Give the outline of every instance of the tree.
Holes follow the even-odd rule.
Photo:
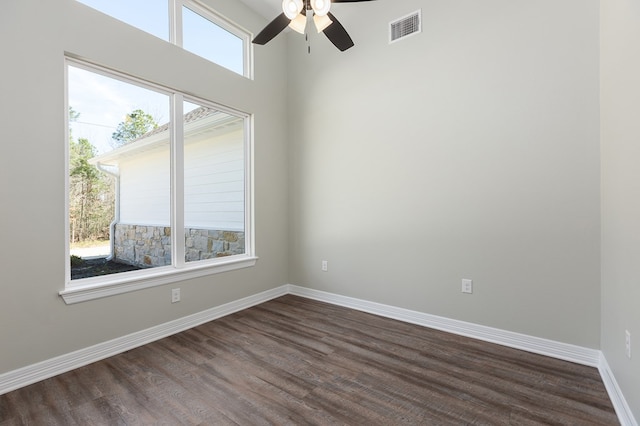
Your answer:
[[[112,134],[112,138],[116,143],[117,147],[136,139],[150,131],[158,127],[158,125],[153,116],[140,109],[137,109],[126,116],[125,120],[118,125],[115,132]]]
[[[114,215],[115,195],[114,182],[111,177],[100,171],[88,161],[97,155],[97,150],[87,138],[74,139],[69,128],[69,199],[70,233],[71,242],[109,238],[110,224]],[[118,146],[134,140],[148,132],[158,127],[153,117],[142,110],[137,109],[126,116],[125,120],[119,124],[112,137]],[[80,113],[69,107],[69,123],[79,120]]]
[[[69,107],[69,122],[75,122],[79,118],[80,114],[73,109],[73,107]]]
[[[88,162],[98,152],[87,138],[73,139],[70,129],[69,136],[69,204],[70,226],[70,238],[71,242],[95,239],[109,238],[109,226],[113,216],[114,190],[112,180]],[[77,121],[80,114],[69,107],[69,122]]]
[[[109,225],[113,216],[113,191],[110,179],[105,175],[99,172],[97,168],[89,163],[89,159],[96,155],[96,149],[86,138],[81,138],[77,141],[70,139],[70,172],[69,176],[70,188],[70,201],[69,209],[71,230],[71,241],[78,241],[108,238],[109,232]]]

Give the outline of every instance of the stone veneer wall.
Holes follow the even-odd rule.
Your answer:
[[[115,242],[114,261],[142,267],[154,267],[171,265],[171,227],[115,224]],[[189,262],[245,253],[245,240],[243,231],[234,231],[185,228],[185,261]]]

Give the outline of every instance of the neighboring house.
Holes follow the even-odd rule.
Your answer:
[[[186,262],[244,253],[244,138],[243,119],[206,107],[199,107],[184,116],[185,196],[185,258]],[[171,265],[171,193],[169,125],[165,124],[131,142],[109,152],[93,158],[90,162],[116,179],[115,218],[111,227],[112,258],[117,261],[144,267]]]

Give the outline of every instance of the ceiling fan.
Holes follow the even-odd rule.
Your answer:
[[[307,12],[311,11],[316,28],[318,33],[323,32],[327,37],[340,51],[344,51],[354,46],[354,42],[345,29],[330,11],[331,3],[344,3],[370,1],[375,0],[282,0],[282,6],[283,12],[279,15],[271,22],[254,38],[253,43],[263,45],[267,43],[280,33],[288,26],[300,33],[304,34],[307,21]]]

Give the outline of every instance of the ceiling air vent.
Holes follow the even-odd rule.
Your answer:
[[[395,42],[414,34],[420,33],[422,29],[421,20],[421,10],[417,11],[391,22],[389,26],[390,43]]]

